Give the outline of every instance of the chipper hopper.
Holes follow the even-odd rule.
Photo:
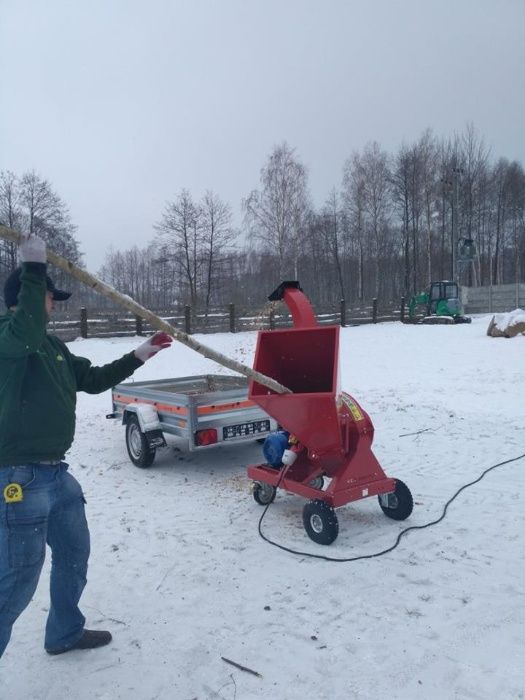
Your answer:
[[[263,448],[266,463],[248,466],[248,475],[254,481],[253,496],[260,505],[266,505],[275,499],[277,487],[309,499],[303,510],[303,523],[308,536],[319,544],[331,544],[338,536],[338,521],[335,509],[350,502],[377,495],[380,507],[387,516],[402,521],[412,513],[413,501],[409,489],[401,480],[386,476],[371,449],[374,431],[370,418],[354,398],[339,389],[339,326],[319,326],[309,302],[297,282],[284,282],[270,295],[269,300],[284,300],[292,314],[293,328],[259,332],[253,368],[287,386],[292,393],[278,393],[252,380],[249,387],[249,397],[277,421],[281,429],[266,438]]]

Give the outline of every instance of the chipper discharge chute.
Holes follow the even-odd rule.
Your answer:
[[[254,480],[254,499],[263,506],[274,500],[277,487],[309,499],[303,510],[303,523],[308,536],[319,544],[331,544],[338,536],[338,523],[335,508],[369,496],[378,496],[380,507],[388,517],[402,521],[411,514],[413,506],[412,494],[402,481],[386,476],[371,449],[374,431],[370,417],[352,397],[339,389],[339,326],[320,326],[317,322],[312,307],[297,282],[284,282],[270,295],[269,300],[284,300],[292,315],[294,327],[281,330],[259,331],[253,368],[287,386],[292,393],[280,394],[252,380],[249,387],[249,397],[279,423],[281,430],[268,436],[263,447],[266,463],[248,466],[248,476]]]

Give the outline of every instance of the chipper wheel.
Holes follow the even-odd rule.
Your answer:
[[[253,482],[253,496],[255,501],[260,505],[265,506],[274,501],[276,494],[276,488],[272,485],[261,482]]]
[[[323,476],[319,476],[312,480],[309,485],[313,488],[320,490],[324,489],[324,480]]]
[[[379,504],[385,515],[394,520],[404,520],[409,517],[413,509],[413,499],[410,491],[403,481],[396,479],[396,487],[394,493],[382,494],[378,496]]]
[[[320,500],[314,500],[307,503],[303,509],[303,521],[304,527],[309,537],[318,544],[329,545],[338,537],[338,520],[334,509],[324,502]]]

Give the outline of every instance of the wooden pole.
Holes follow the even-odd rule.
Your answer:
[[[88,339],[88,325],[87,310],[85,307],[81,307],[80,312],[80,334],[83,339]]]
[[[340,302],[340,325],[343,327],[347,326],[346,325],[346,303],[345,299],[341,299]]]
[[[47,254],[48,261],[101,294],[109,298],[151,324],[154,328],[166,332],[175,339],[207,358],[253,380],[277,393],[292,393],[290,390],[273,379],[256,371],[249,367],[230,358],[215,350],[204,345],[185,333],[179,330],[136,302],[130,297],[119,292],[109,285],[85,270],[48,249]],[[22,237],[18,232],[0,225],[0,238],[18,243]]]
[[[235,333],[235,306],[232,302],[229,305],[229,325],[230,331],[231,333]]]

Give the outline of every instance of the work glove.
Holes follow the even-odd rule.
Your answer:
[[[20,237],[19,250],[19,258],[22,263],[27,262],[46,263],[46,244],[43,239],[36,235],[24,235]]]
[[[134,352],[135,356],[144,363],[145,362],[161,350],[170,347],[173,340],[173,338],[165,332],[161,331],[157,332],[147,340],[136,348]]]

